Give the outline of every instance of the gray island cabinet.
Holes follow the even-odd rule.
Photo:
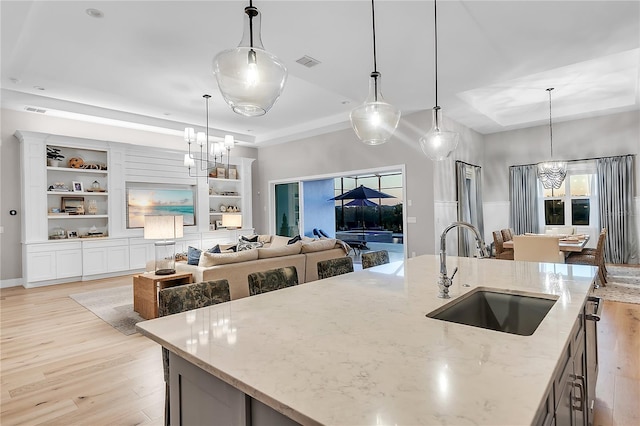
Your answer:
[[[587,425],[591,423],[597,365],[596,322],[599,304],[589,298],[597,268],[587,266],[448,257],[448,268],[459,267],[448,300],[437,298],[438,257],[427,255],[171,316],[138,323],[137,330],[170,350],[170,382],[171,424],[315,424],[338,425],[384,424]],[[521,335],[432,318],[427,316],[478,290],[543,298],[555,301],[531,335]],[[510,315],[519,309],[517,302],[495,316]]]

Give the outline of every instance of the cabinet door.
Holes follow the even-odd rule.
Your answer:
[[[109,272],[115,272],[120,271],[129,270],[129,249],[128,245],[124,246],[108,247],[108,257],[107,259],[108,269]]]
[[[576,350],[574,356],[574,393],[573,400],[574,422],[575,426],[587,426],[587,420],[586,409],[587,411],[586,378],[585,372],[586,366],[586,362],[584,340],[580,340],[579,344],[576,345]]]
[[[56,261],[57,269],[56,278],[64,278],[77,276],[81,276],[83,272],[82,256],[82,252],[79,248],[74,250],[63,250],[56,252]]]
[[[27,276],[26,278],[27,282],[33,282],[56,279],[56,255],[55,251],[49,251],[47,252],[35,252],[27,254]]]
[[[130,255],[130,269],[145,269],[148,261],[153,261],[155,253],[154,252],[154,247],[153,243],[149,243],[145,244],[131,244],[129,249]]]
[[[108,250],[104,247],[95,247],[93,248],[85,248],[83,251],[83,276],[107,273],[108,271]]]

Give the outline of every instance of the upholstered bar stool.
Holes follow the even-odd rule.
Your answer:
[[[376,266],[384,264],[389,263],[389,256],[388,251],[384,250],[380,250],[378,251],[363,253],[361,256],[362,268],[365,269]]]
[[[509,228],[505,228],[507,229],[503,229],[499,232],[501,232],[503,241],[511,241],[513,238],[513,231]]]
[[[251,296],[271,291],[293,286],[298,285],[298,276],[296,266],[289,266],[287,267],[277,268],[265,271],[252,273],[248,275],[249,292]]]
[[[330,259],[317,262],[318,278],[323,279],[355,271],[354,270],[353,263],[351,257],[339,257],[341,258]]]
[[[214,281],[209,281],[178,286],[166,288],[159,291],[159,306],[158,313],[159,317],[183,312],[216,304],[230,301],[229,282],[225,279]],[[170,415],[169,396],[169,352],[166,348],[162,348],[165,385],[165,425],[169,424]]]

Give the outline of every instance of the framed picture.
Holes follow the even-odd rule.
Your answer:
[[[218,167],[217,170],[217,178],[224,179],[226,178],[226,172],[225,168],[221,167]]]
[[[78,213],[84,213],[84,197],[61,197],[61,212],[80,214]]]
[[[222,220],[216,220],[215,223],[215,229],[225,229],[222,225]]]
[[[82,182],[74,181],[72,182],[73,192],[84,192],[83,182],[82,184]]]
[[[140,186],[128,188],[126,197],[127,203],[127,228],[144,228],[144,215],[183,215],[183,226],[194,226],[196,223],[195,210],[196,212],[195,203],[196,199],[194,186],[179,186],[172,187],[166,186],[144,185],[140,184]]]
[[[229,176],[227,177],[230,179],[237,179],[237,170],[235,168],[233,169],[230,168],[228,171]]]
[[[67,233],[67,238],[71,239],[74,238],[78,238],[78,231],[74,230],[68,230]]]

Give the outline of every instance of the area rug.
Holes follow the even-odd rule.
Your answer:
[[[75,294],[68,296],[125,335],[130,335],[136,333],[135,326],[136,322],[145,321],[133,309],[133,299],[132,286],[130,285]]]
[[[627,303],[640,304],[640,267],[625,267],[621,266],[607,265],[607,281],[606,285],[593,290],[593,295],[600,297],[606,300]]]

